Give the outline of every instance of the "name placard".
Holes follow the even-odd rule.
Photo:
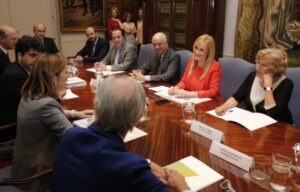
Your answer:
[[[250,168],[253,162],[253,158],[238,151],[229,147],[218,142],[213,141],[213,142],[210,148],[210,153],[211,153],[233,164],[247,171],[249,171]]]
[[[198,121],[193,121],[191,125],[191,131],[192,131],[209,139],[217,142],[221,142],[224,138],[224,133],[209,126],[205,124]]]

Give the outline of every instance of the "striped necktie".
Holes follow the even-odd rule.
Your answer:
[[[120,56],[121,48],[119,48],[121,47],[117,48],[115,57],[114,64],[119,64],[120,58]]]

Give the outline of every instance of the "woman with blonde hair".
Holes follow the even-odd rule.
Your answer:
[[[176,86],[169,89],[169,95],[175,95],[178,97],[183,97],[190,98],[194,97],[205,98],[211,98],[219,101],[221,100],[220,91],[220,81],[222,73],[221,65],[214,59],[215,55],[215,42],[212,36],[205,34],[197,38],[194,43],[193,48],[193,54],[188,63],[183,76],[180,82]]]
[[[293,124],[293,121],[291,113],[288,107],[288,103],[290,99],[293,88],[293,82],[284,75],[286,71],[287,65],[287,55],[285,51],[279,49],[271,48],[267,48],[259,51],[256,56],[256,71],[249,74],[243,82],[237,91],[222,105],[216,108],[215,110],[218,115],[224,115],[226,111],[241,104],[243,105],[239,107],[244,108],[249,111],[258,112],[265,114],[277,120],[287,122]]]

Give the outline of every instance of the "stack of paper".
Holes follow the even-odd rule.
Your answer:
[[[252,131],[266,126],[277,122],[277,121],[269,116],[266,115],[261,113],[255,113],[236,107],[234,107],[226,112],[223,116],[220,116],[216,114],[215,110],[208,111],[207,113],[208,113],[219,118],[223,119],[227,121],[232,121],[240,124],[248,129]]]
[[[191,189],[193,191],[198,191],[224,178],[223,177],[223,176],[218,173],[199,160],[192,156],[190,156],[176,162],[166,166],[168,168],[173,169],[177,171],[183,175],[188,185]]]
[[[86,81],[78,77],[69,77],[67,81],[67,85],[70,89],[70,87],[75,87],[86,86]]]
[[[169,87],[163,86],[157,86],[155,87],[151,87],[147,89],[154,91],[155,92],[165,91],[166,93],[169,89]]]

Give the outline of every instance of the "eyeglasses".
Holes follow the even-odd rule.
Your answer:
[[[225,179],[220,185],[220,187],[223,191],[228,192],[236,192],[236,190],[232,188],[231,182],[227,179]]]

